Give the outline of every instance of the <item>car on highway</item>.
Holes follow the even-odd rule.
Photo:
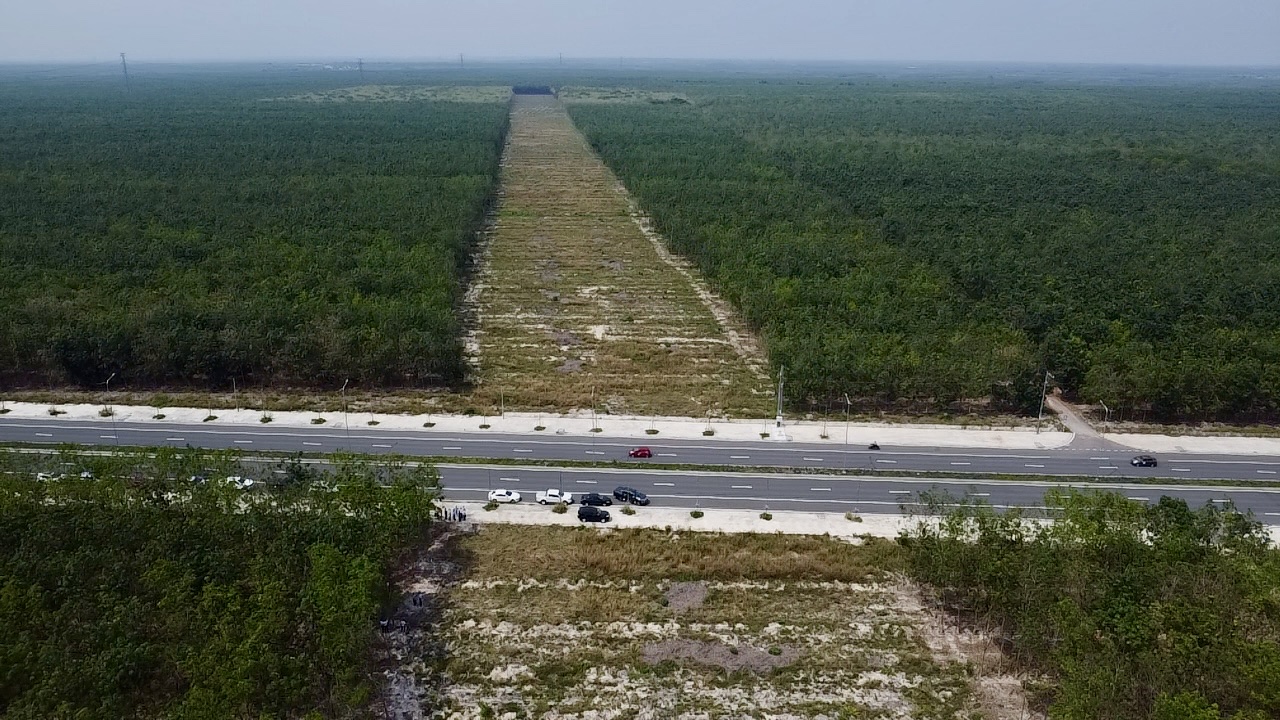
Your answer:
[[[556,504],[560,503],[571,504],[574,502],[572,493],[564,492],[558,489],[553,488],[546,491],[540,491],[536,493],[536,499],[539,504]]]
[[[631,449],[628,453],[629,458],[652,458],[652,452],[650,448],[646,447],[639,447]]]
[[[1131,465],[1135,467],[1157,467],[1157,462],[1156,458],[1150,455],[1138,455],[1131,459]]]
[[[224,482],[238,490],[249,490],[255,485],[255,481],[251,478],[239,476],[229,476],[225,478]]]
[[[646,494],[634,488],[627,486],[619,486],[614,489],[613,494],[614,499],[624,502],[628,502],[634,505],[640,505],[644,506],[650,504],[650,500]]]
[[[611,506],[613,502],[612,497],[593,492],[582,495],[579,499],[580,504],[586,506]]]
[[[504,503],[517,503],[521,501],[521,494],[517,491],[506,489],[495,489],[488,492],[488,500],[493,502]]]
[[[610,522],[611,516],[609,512],[594,506],[580,506],[577,513],[579,521],[590,522]]]

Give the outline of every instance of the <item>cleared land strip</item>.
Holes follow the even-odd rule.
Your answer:
[[[741,330],[728,331],[693,276],[666,262],[635,219],[625,190],[595,154],[554,97],[517,97],[513,101],[509,140],[504,154],[501,200],[484,252],[475,291],[469,295],[478,324],[470,346],[477,369],[476,408],[504,403],[507,408],[559,410],[595,408],[616,414],[766,416],[770,410],[770,393],[756,345],[739,341]]]

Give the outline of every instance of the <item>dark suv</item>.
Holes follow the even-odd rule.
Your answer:
[[[618,486],[613,492],[614,499],[636,505],[648,505],[650,502],[649,498],[642,492],[636,489],[626,486]]]
[[[578,508],[577,514],[579,521],[590,522],[609,522],[611,518],[610,513],[595,506],[583,505]]]
[[[579,501],[581,505],[588,506],[611,506],[614,500],[608,496],[592,492],[581,495]]]
[[[1148,455],[1141,455],[1134,457],[1131,461],[1131,465],[1138,467],[1157,467],[1157,461],[1155,457]]]

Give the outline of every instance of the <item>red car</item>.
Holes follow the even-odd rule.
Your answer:
[[[629,451],[628,455],[632,458],[652,458],[652,451],[647,447],[638,447]]]

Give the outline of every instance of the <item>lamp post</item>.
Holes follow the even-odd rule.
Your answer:
[[[1049,382],[1053,377],[1051,373],[1046,370],[1042,387],[1042,392],[1037,420],[1036,431],[1037,435],[1040,431],[1040,425],[1042,420],[1044,403],[1047,392],[1047,386]]]
[[[107,407],[113,426],[113,435],[116,445],[119,446],[118,429],[114,412],[108,405]],[[109,387],[111,380],[115,377],[116,373],[114,371],[105,382],[106,392],[109,396]]]
[[[345,394],[345,390],[349,381],[349,378],[344,380],[341,390],[343,410],[344,420],[344,427],[348,440],[350,435],[349,430],[349,421],[347,411],[347,403]]]

